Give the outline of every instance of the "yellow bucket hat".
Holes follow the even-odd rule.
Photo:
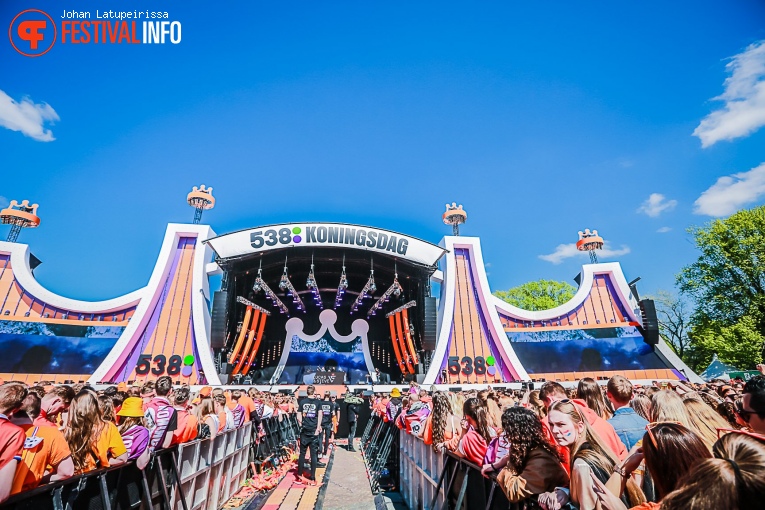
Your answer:
[[[401,397],[401,393],[399,389],[397,388],[392,388],[394,389],[390,392],[390,396],[394,398],[396,398]]]
[[[143,405],[143,399],[136,397],[130,397],[125,399],[120,410],[117,414],[118,416],[127,417],[140,417],[144,416]]]

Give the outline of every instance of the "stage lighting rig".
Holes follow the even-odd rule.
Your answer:
[[[299,311],[306,313],[305,305],[304,304],[290,280],[287,273],[288,269],[287,270],[286,258],[285,260],[284,270],[280,280],[279,287],[282,291],[285,291],[287,296],[292,297],[293,301]]]
[[[377,310],[381,309],[384,303],[389,301],[391,295],[398,297],[400,296],[403,289],[402,288],[397,279],[397,273],[394,277],[394,281],[392,284],[370,309],[367,315],[368,319],[376,314]]]
[[[371,269],[370,277],[357,297],[353,304],[351,308],[351,314],[357,311],[359,307],[363,301],[366,297],[371,297],[376,290],[376,285],[374,279],[374,271],[375,270]]]
[[[344,264],[345,258],[343,255],[343,262],[342,271],[336,295],[334,307],[336,310],[342,303],[342,299],[348,287],[348,281],[346,273],[346,269]]]
[[[386,314],[386,318],[387,318],[397,313],[409,308],[416,306],[416,301],[412,300],[390,312]]]
[[[261,312],[268,316],[272,313],[247,299],[241,296],[237,296],[236,301],[239,303],[243,304]]]
[[[289,310],[285,304],[281,301],[262,278],[262,271],[260,268],[258,271],[258,275],[253,286],[253,291],[257,293],[263,291],[272,302],[274,306],[278,307],[281,313],[289,316]]]
[[[310,290],[313,296],[314,303],[321,309],[324,309],[323,304],[321,299],[320,292],[315,276],[314,272],[313,255],[312,256],[312,261],[309,274],[306,283],[307,288]]]

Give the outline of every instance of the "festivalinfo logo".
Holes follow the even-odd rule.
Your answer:
[[[9,25],[9,38],[12,46],[20,54],[29,57],[38,57],[47,53],[57,41],[61,44],[178,44],[182,41],[182,25],[180,21],[169,20],[169,13],[164,11],[118,11],[106,10],[86,11],[64,10],[59,26],[51,15],[38,9],[27,9],[17,14]]]

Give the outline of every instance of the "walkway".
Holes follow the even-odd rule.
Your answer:
[[[345,445],[339,445],[334,453],[330,476],[327,485],[322,507],[323,510],[375,510],[374,496],[372,495],[363,460],[360,453],[347,451]],[[360,441],[356,440],[357,448]]]
[[[345,444],[338,444],[337,448],[333,450],[327,468],[317,468],[316,479],[322,485],[314,487],[297,484],[294,470],[288,473],[268,497],[260,510],[375,510],[375,504],[361,455],[357,452],[347,452]],[[343,439],[340,443],[346,443]]]

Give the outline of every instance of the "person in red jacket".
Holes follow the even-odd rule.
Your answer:
[[[626,447],[621,440],[612,425],[602,418],[594,411],[589,408],[583,400],[577,399],[571,399],[592,428],[598,435],[606,446],[611,449],[620,460],[624,460],[627,456],[628,452]],[[547,382],[540,388],[540,397],[544,402],[548,410],[553,403],[568,398],[564,387],[556,382]],[[547,417],[544,417],[543,423],[547,431],[549,431],[549,422]],[[568,459],[564,457],[563,463],[568,465]],[[568,452],[562,452],[565,457]]]

